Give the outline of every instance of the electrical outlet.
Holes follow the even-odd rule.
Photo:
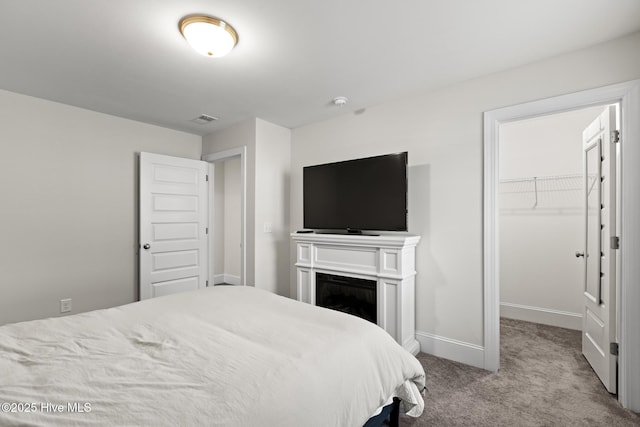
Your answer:
[[[68,298],[70,299],[61,299],[60,302],[60,312],[62,313],[71,312],[72,308],[72,299]]]

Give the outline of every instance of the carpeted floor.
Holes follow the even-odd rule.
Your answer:
[[[425,398],[425,413],[417,419],[402,415],[400,421],[401,427],[455,426],[640,426],[640,415],[624,409],[606,390],[581,354],[581,333],[577,331],[502,318],[501,323],[501,368],[498,373],[491,373],[480,369],[421,353],[417,356],[427,372],[427,392]]]

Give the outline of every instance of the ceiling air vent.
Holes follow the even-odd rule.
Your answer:
[[[217,120],[219,118],[215,117],[209,115],[203,114],[198,117],[191,120],[191,121],[202,125],[210,123]]]

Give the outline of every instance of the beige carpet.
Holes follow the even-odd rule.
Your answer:
[[[420,418],[415,419],[402,415],[400,421],[401,427],[450,426],[640,426],[640,416],[622,408],[615,398],[607,392],[581,354],[581,333],[577,331],[507,319],[501,319],[501,370],[497,373],[492,373],[476,368],[421,353],[417,356],[426,370],[428,391],[425,398],[425,412]]]

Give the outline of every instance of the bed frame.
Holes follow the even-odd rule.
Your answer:
[[[385,426],[392,427],[399,427],[400,399],[396,398],[393,398],[393,402],[382,409],[381,413],[371,418],[367,421],[363,427],[381,427]]]

